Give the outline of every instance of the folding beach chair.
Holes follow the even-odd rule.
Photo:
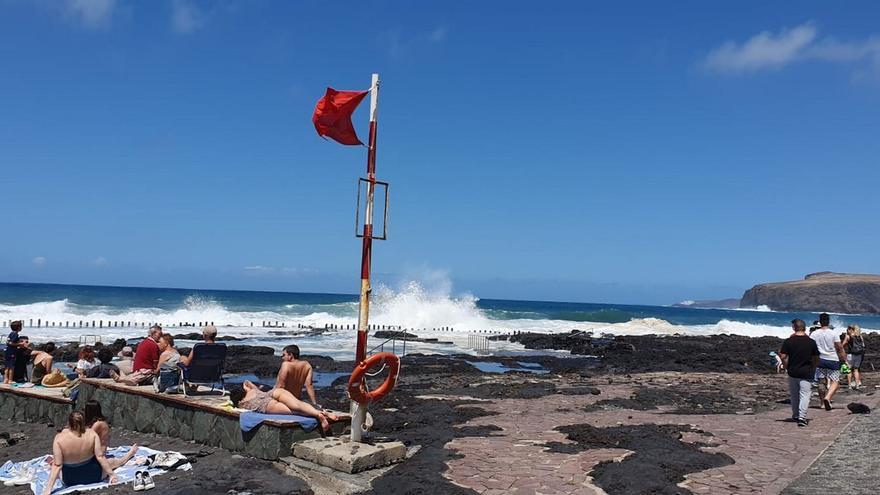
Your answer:
[[[205,343],[199,343],[192,346],[192,359],[188,366],[179,363],[181,382],[185,397],[190,386],[203,385],[210,385],[212,393],[215,389],[215,385],[219,383],[223,394],[227,393],[223,377],[227,348],[226,344],[220,343],[209,344]]]

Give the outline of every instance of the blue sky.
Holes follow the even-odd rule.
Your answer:
[[[0,281],[17,281],[339,292],[357,292],[360,244],[353,236],[356,178],[364,173],[365,149],[325,142],[316,135],[309,117],[324,88],[367,89],[372,71],[381,73],[378,176],[391,182],[390,240],[375,246],[374,271],[390,285],[406,279],[453,280],[455,289],[482,297],[666,304],[680,299],[736,296],[754,283],[795,278],[820,270],[876,273],[878,157],[880,153],[880,7],[874,2],[849,2],[845,8],[826,2],[646,2],[386,2],[328,4],[316,1],[0,1],[0,169],[2,173]],[[361,137],[366,138],[367,104],[354,115]]]

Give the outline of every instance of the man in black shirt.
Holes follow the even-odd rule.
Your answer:
[[[806,415],[811,394],[811,383],[814,378],[815,370],[819,363],[819,351],[816,343],[806,332],[805,321],[796,319],[791,321],[794,334],[784,341],[780,351],[781,358],[789,376],[789,387],[792,412],[792,419],[797,421],[798,425],[802,427],[807,426]]]

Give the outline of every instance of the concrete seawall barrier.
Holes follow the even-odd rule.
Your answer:
[[[74,410],[74,403],[61,395],[61,389],[19,389],[4,385],[0,387],[0,417],[15,421],[50,424],[59,427],[66,425],[69,414]]]

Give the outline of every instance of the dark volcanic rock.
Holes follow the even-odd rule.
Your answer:
[[[681,441],[682,432],[705,433],[685,425],[659,425],[653,424],[620,426],[604,428],[597,428],[588,424],[579,424],[555,428],[575,443],[565,443],[553,442],[547,445],[550,451],[565,453],[576,453],[588,449],[623,448],[634,452],[619,462],[605,461],[598,464],[590,474],[595,484],[611,495],[622,494],[687,494],[691,492],[678,486],[687,474],[733,464],[734,460],[726,454],[703,452],[699,443],[685,443]]]
[[[251,373],[261,377],[268,377],[277,375],[280,366],[281,360],[280,356],[274,356],[274,348],[263,346],[229,345],[225,367],[225,372],[230,373]],[[181,352],[186,353],[186,349],[181,349]]]
[[[734,335],[690,336],[677,335],[667,336],[658,335],[618,336],[611,338],[597,338],[584,333],[574,333],[568,334],[517,334],[510,337],[511,341],[519,342],[529,349],[546,349],[569,350],[574,354],[589,353],[599,357],[589,368],[597,372],[612,371],[632,373],[662,371],[705,372],[775,372],[775,368],[769,365],[768,351],[779,349],[783,340],[775,337],[764,337],[756,338]],[[867,348],[880,344],[880,338],[873,344],[871,334],[866,335]]]
[[[78,355],[83,346],[78,343],[71,342],[67,343],[60,343],[56,342],[56,350],[52,353],[53,357],[56,362],[74,362],[78,360]],[[99,342],[91,346],[96,352],[105,346],[111,349],[115,356],[126,344],[125,339],[117,339],[115,342],[106,344]],[[39,350],[43,350],[46,344],[42,344],[35,347]]]
[[[418,335],[410,333],[403,331],[393,331],[384,330],[380,331],[376,331],[372,336],[379,339],[405,339],[417,339]]]
[[[201,341],[203,338],[202,334],[193,332],[194,333],[181,334],[177,334],[173,335],[174,339],[186,340],[190,340]],[[217,341],[231,341],[244,340],[237,337],[231,336],[221,336],[216,338]]]
[[[590,355],[595,353],[593,347],[593,338],[592,334],[583,332],[578,330],[573,330],[569,333],[557,334],[531,333],[520,333],[509,336],[509,341],[520,343],[530,349],[562,349],[571,351],[572,354],[579,355]]]
[[[845,274],[829,272],[821,272],[805,276],[805,280],[762,284],[757,285],[745,292],[740,304],[744,309],[763,305],[778,311],[799,311],[818,312],[822,311],[855,314],[880,314],[880,275]]]
[[[766,388],[748,387],[732,390],[730,383],[717,383],[709,381],[645,386],[638,387],[630,397],[602,400],[587,406],[583,409],[588,412],[606,410],[628,409],[633,410],[655,410],[662,406],[674,408],[669,412],[675,414],[751,414],[768,411],[775,408],[779,394]]]

